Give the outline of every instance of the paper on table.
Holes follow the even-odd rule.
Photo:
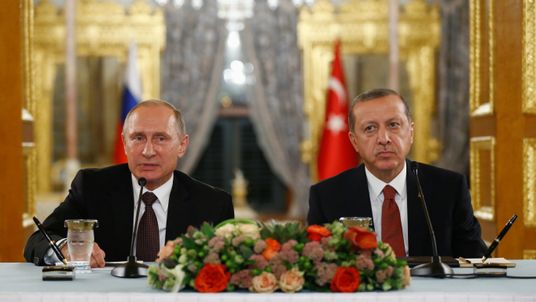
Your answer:
[[[482,259],[483,258],[467,258],[459,257],[458,260],[461,268],[462,267],[474,267],[476,263],[478,266],[478,264],[486,266],[505,267],[515,267],[516,265],[515,263],[508,260],[504,258],[488,258],[483,264]]]

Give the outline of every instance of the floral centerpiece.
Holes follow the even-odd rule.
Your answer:
[[[251,220],[232,219],[222,223],[215,227],[205,223],[200,229],[190,227],[186,233],[175,240],[168,242],[160,252],[157,265],[149,267],[148,281],[151,287],[177,292],[186,286],[200,292],[217,292],[244,289],[254,292],[272,292],[279,290],[286,292],[297,292],[305,289],[317,291],[347,292],[402,289],[410,284],[409,269],[405,261],[397,260],[393,251],[388,244],[377,241],[374,233],[366,229],[355,227],[347,227],[338,221],[323,226],[311,225],[306,228],[298,222],[261,224]]]

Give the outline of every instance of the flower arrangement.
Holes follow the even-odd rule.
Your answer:
[[[160,252],[157,265],[151,266],[148,272],[148,281],[151,287],[176,292],[187,286],[199,292],[216,292],[246,289],[252,292],[267,293],[279,290],[286,292],[296,292],[306,289],[316,291],[347,292],[402,289],[410,284],[409,269],[405,261],[397,260],[392,249],[387,243],[377,242],[375,234],[369,230],[357,227],[347,227],[338,221],[323,226],[311,225],[306,228],[297,222],[281,224],[259,224],[255,221],[240,219],[231,219],[214,227],[206,223],[198,229],[190,227],[186,233],[175,240],[167,243]]]

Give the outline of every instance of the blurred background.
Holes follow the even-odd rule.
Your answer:
[[[152,98],[168,100],[183,112],[191,145],[177,169],[232,194],[237,216],[263,220],[305,220],[310,185],[359,163],[359,156],[351,152],[339,165],[347,147],[347,116],[325,111],[328,103],[340,91],[346,104],[364,90],[386,86],[400,91],[410,104],[415,126],[415,141],[410,158],[465,174],[470,185],[475,213],[482,226],[484,238],[491,241],[514,212],[521,218],[498,249],[498,255],[515,258],[536,258],[536,240],[536,162],[534,158],[536,101],[534,97],[536,8],[532,2],[511,1],[507,4],[490,0],[255,0],[24,0],[8,2],[0,12],[0,61],[3,70],[0,75],[2,134],[7,143],[1,154],[7,164],[1,177],[8,188],[0,193],[0,234],[14,239],[0,244],[0,261],[21,260],[22,246],[34,227],[30,217],[34,215],[43,220],[63,199],[76,170],[87,167],[102,167],[124,161],[117,130],[122,121],[123,94],[126,89],[134,90],[139,101]],[[329,91],[333,80],[340,82],[343,90]],[[324,142],[328,135],[333,135],[329,148]]]

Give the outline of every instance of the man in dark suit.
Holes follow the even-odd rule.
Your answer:
[[[134,221],[134,211],[141,187],[138,183],[139,178],[145,178],[147,182],[143,190],[154,193],[157,199],[152,206],[157,225],[154,230],[159,238],[153,245],[148,261],[156,260],[156,252],[167,240],[171,240],[184,233],[189,225],[198,226],[206,221],[216,224],[224,220],[235,217],[231,198],[228,193],[198,181],[175,169],[179,158],[185,154],[189,141],[180,112],[168,103],[160,100],[149,100],[140,103],[131,110],[126,117],[122,135],[128,163],[99,169],[84,169],[79,171],[72,183],[68,196],[42,224],[53,239],[61,243],[65,241],[66,231],[64,224],[64,219],[98,219],[99,227],[95,229],[95,241],[91,261],[91,267],[103,267],[106,261],[118,261],[125,260],[129,254]],[[24,253],[26,260],[40,265],[53,263],[54,258],[46,240],[40,233],[36,232],[28,240]],[[139,218],[143,220],[146,205],[142,203]],[[66,245],[62,245],[62,253],[68,255]]]
[[[398,256],[415,256],[432,255],[432,248],[423,210],[417,197],[416,175],[410,169],[410,162],[406,158],[413,142],[413,125],[408,106],[403,97],[393,90],[385,89],[373,89],[360,95],[353,100],[349,113],[349,137],[355,150],[359,153],[363,164],[312,186],[310,190],[308,224],[319,224],[331,222],[342,217],[372,217],[378,239],[390,243]],[[481,237],[480,225],[474,216],[465,177],[458,173],[419,163],[419,176],[436,236],[439,255],[446,256],[482,257],[485,250]],[[397,216],[385,216],[388,194],[385,187],[394,188],[394,200]],[[396,229],[397,235],[393,240],[392,229]]]

